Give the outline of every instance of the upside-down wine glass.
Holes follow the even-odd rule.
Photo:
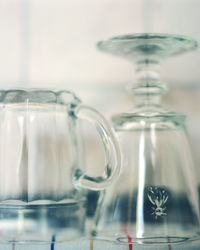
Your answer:
[[[162,82],[159,77],[159,68],[162,61],[171,56],[178,55],[197,48],[197,42],[191,38],[179,35],[145,33],[120,36],[99,42],[97,46],[102,51],[127,58],[136,65],[137,81],[131,89],[136,99],[136,107],[130,111],[112,116],[112,120],[119,139],[122,155],[122,171],[119,179],[106,193],[105,197],[101,200],[96,213],[95,224],[92,234],[98,238],[118,242],[122,244],[129,244],[140,246],[152,246],[159,245],[171,249],[172,245],[184,243],[198,238],[200,222],[198,194],[198,189],[192,155],[185,124],[185,115],[163,109],[160,104],[161,98],[168,88],[166,83]]]

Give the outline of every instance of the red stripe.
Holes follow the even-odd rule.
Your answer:
[[[128,241],[128,242],[132,242],[132,239],[130,235],[127,233],[126,234]],[[132,245],[132,244],[133,243],[129,244],[129,250],[133,250]]]
[[[168,249],[171,250],[172,250],[172,248],[170,242],[170,238],[168,236]]]
[[[13,241],[12,246],[12,250],[15,250],[15,243]]]

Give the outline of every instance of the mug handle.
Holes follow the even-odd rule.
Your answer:
[[[74,180],[75,186],[78,188],[85,188],[93,190],[103,190],[108,186],[119,176],[121,167],[121,157],[119,145],[111,128],[109,124],[103,116],[99,112],[92,108],[84,105],[79,105],[75,110],[74,114],[77,118],[86,120],[90,122],[95,125],[97,130],[99,133],[103,143],[105,152],[105,164],[104,171],[101,176],[95,177],[90,176],[82,171],[80,168],[75,171]]]

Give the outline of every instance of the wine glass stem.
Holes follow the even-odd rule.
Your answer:
[[[160,81],[160,76],[159,72],[160,66],[158,62],[150,64],[146,59],[145,63],[141,64],[141,63],[137,64],[136,72],[137,74],[137,84],[133,89],[134,94],[136,99],[136,102],[137,106],[160,106],[160,101],[162,96],[164,95],[168,88],[167,89],[167,84],[164,83]]]
[[[160,106],[161,98],[163,96],[159,95],[155,95],[149,94],[147,91],[145,95],[135,95],[136,105],[137,107],[146,106]]]
[[[137,78],[139,81],[140,82],[145,80],[148,86],[148,81],[151,80],[159,82],[160,76],[160,66],[159,62],[150,63],[149,60],[145,60],[145,61],[141,63],[141,62],[138,63],[136,68]]]

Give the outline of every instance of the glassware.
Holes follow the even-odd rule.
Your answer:
[[[58,91],[37,89],[23,90],[17,90],[1,90],[0,93],[0,241],[18,241],[16,242],[35,241],[47,242],[56,241],[62,241],[83,235],[84,231],[86,203],[86,193],[83,189],[98,190],[104,189],[119,175],[120,158],[118,145],[111,129],[105,119],[96,111],[92,108],[82,105],[80,100],[71,91]],[[102,176],[94,177],[86,174],[82,168],[83,164],[81,153],[82,151],[82,136],[79,129],[79,120],[84,119],[96,126],[105,149],[105,166]]]
[[[165,110],[160,105],[160,99],[167,90],[167,85],[160,80],[158,71],[162,60],[168,57],[183,53],[197,48],[197,42],[187,36],[148,33],[150,34],[135,34],[115,37],[98,43],[98,48],[102,51],[127,58],[136,65],[137,83],[132,88],[137,104],[134,110],[113,116],[112,120],[119,139],[122,155],[122,171],[119,179],[106,193],[105,197],[101,200],[96,214],[95,223],[92,234],[101,239],[132,245],[154,245],[166,246],[166,249],[171,249],[172,245],[195,239],[198,237],[200,222],[198,194],[198,190],[192,156],[185,124],[185,115]]]

